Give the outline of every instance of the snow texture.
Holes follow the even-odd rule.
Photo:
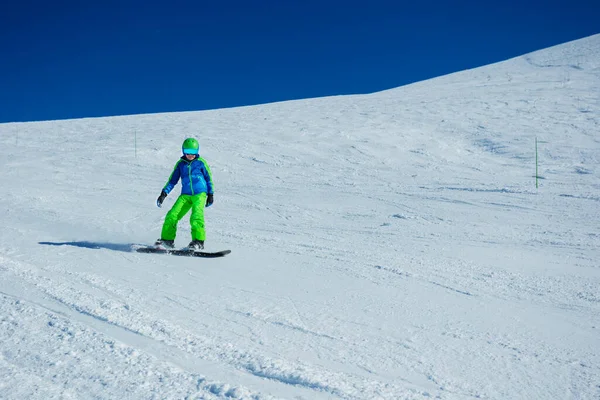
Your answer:
[[[370,95],[341,96],[210,111],[0,124],[0,399],[600,399],[600,34],[498,63]],[[225,259],[200,259],[141,254],[130,250],[158,239],[165,212],[177,198],[177,187],[159,210],[154,204],[180,153],[181,141],[189,135],[198,138],[215,180],[215,204],[206,210],[207,251],[233,249]],[[181,223],[176,245],[183,246],[191,239],[187,217]],[[539,188],[535,185],[535,138],[538,142]]]

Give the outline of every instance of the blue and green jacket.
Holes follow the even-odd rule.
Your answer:
[[[169,179],[163,189],[168,195],[181,178],[182,189],[181,194],[192,195],[202,193],[213,194],[213,184],[211,172],[207,163],[203,158],[197,157],[190,162],[183,155],[177,162]]]

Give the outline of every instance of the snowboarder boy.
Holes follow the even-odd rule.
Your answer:
[[[203,249],[206,235],[204,220],[204,208],[212,205],[214,197],[212,177],[209,166],[205,160],[199,156],[199,142],[193,138],[188,138],[183,142],[182,149],[183,155],[177,162],[166,184],[157,200],[157,206],[161,207],[164,200],[181,178],[181,193],[170,210],[166,214],[161,234],[161,238],[156,241],[155,245],[167,248],[173,248],[176,235],[178,222],[191,210],[190,220],[192,241],[189,245],[189,249],[198,250]]]

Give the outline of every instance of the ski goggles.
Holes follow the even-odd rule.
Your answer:
[[[196,155],[198,154],[198,150],[196,149],[184,149],[186,148],[182,149],[184,154]]]

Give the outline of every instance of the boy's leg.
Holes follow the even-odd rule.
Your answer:
[[[161,235],[161,239],[170,240],[174,240],[176,236],[177,230],[177,224],[190,209],[193,206],[189,198],[191,196],[180,195],[172,207],[166,215],[163,225]]]
[[[205,230],[204,215],[204,209],[206,204],[207,194],[205,193],[200,193],[200,194],[192,196],[192,212],[190,218],[191,232],[192,240],[199,240],[204,241],[206,236]]]

